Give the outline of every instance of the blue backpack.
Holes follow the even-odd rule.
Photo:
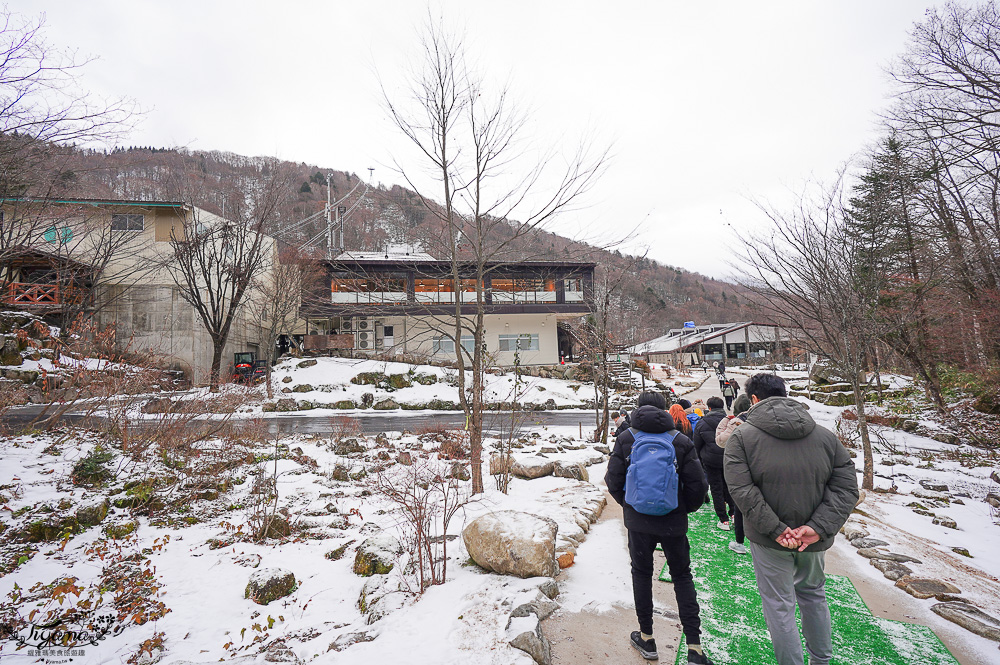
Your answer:
[[[629,428],[634,438],[626,474],[625,491],[625,501],[640,513],[657,516],[666,515],[678,507],[678,496],[679,478],[676,467],[676,453],[672,442],[678,433],[675,429],[666,433],[648,433]]]
[[[692,433],[699,422],[701,418],[697,413],[692,412],[692,413],[686,415],[687,418],[691,425]]]

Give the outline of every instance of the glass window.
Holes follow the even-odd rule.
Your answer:
[[[454,340],[451,337],[443,336],[433,337],[433,346],[432,353],[455,353],[455,348]],[[472,353],[474,348],[474,337],[470,336],[462,336],[461,341],[462,348],[469,353]]]
[[[415,300],[422,302],[454,302],[454,294],[455,290],[453,280],[449,279],[420,278],[414,280]]]
[[[579,302],[583,301],[583,280],[579,278],[564,279],[564,294],[566,302]]]
[[[331,283],[332,302],[345,303],[378,303],[401,302],[406,301],[406,284],[404,279],[390,276],[374,276],[369,278],[332,278]]]
[[[539,351],[539,334],[533,334],[523,333],[521,334],[503,334],[499,335],[499,351],[503,351],[512,352],[516,350],[523,351]]]
[[[142,231],[144,228],[144,215],[140,214],[128,214],[120,213],[111,215],[111,230],[116,231]]]

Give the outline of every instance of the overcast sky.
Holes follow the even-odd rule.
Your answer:
[[[640,242],[656,260],[719,277],[731,273],[725,248],[734,228],[762,223],[750,199],[780,201],[811,179],[830,179],[838,167],[878,137],[878,111],[888,103],[891,88],[883,69],[905,46],[908,31],[931,3],[920,0],[897,0],[657,2],[521,1],[482,3],[453,1],[431,3],[431,10],[465,32],[469,53],[489,80],[508,82],[522,108],[531,109],[531,142],[571,152],[585,133],[611,148],[612,162],[582,208],[560,221],[559,231],[601,230],[606,238],[641,223]],[[387,165],[412,159],[381,107],[378,79],[395,91],[406,65],[419,57],[419,34],[429,6],[416,0],[356,2],[188,1],[14,0],[9,9],[31,15],[45,10],[48,42],[99,58],[85,69],[83,85],[103,95],[129,95],[149,111],[126,145],[172,146],[265,155],[366,175],[372,165],[376,183],[402,182]]]

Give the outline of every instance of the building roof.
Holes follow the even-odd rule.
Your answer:
[[[437,261],[434,257],[417,248],[390,247],[390,249],[381,252],[367,251],[346,251],[335,257],[332,261],[339,262],[359,261],[370,262],[385,261],[389,262],[410,261]]]
[[[629,348],[629,353],[636,354],[670,353],[720,337],[755,324],[751,321],[698,326],[694,328],[679,328],[669,330],[667,334],[649,341],[638,344]]]
[[[97,206],[104,206],[117,205],[143,207],[160,207],[179,208],[190,207],[187,203],[175,201],[124,200],[104,199],[74,198],[22,197],[6,197],[1,202],[24,203],[36,202],[43,203],[68,204],[79,204]]]

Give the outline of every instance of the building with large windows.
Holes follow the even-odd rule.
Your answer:
[[[629,347],[629,352],[650,362],[664,363],[674,365],[698,365],[704,362],[710,363],[720,361],[730,364],[741,361],[760,362],[781,354],[783,344],[786,349],[792,339],[787,331],[778,326],[751,322],[738,322],[692,326],[668,330],[666,335]]]
[[[413,248],[393,247],[383,252],[346,252],[326,264],[330,292],[329,301],[304,300],[301,315],[306,323],[306,349],[349,349],[358,353],[413,354],[447,360],[454,357],[456,342],[470,351],[473,341],[470,317],[475,313],[478,294],[474,264],[459,264],[457,280],[450,261],[441,261]],[[486,349],[493,365],[513,365],[516,356],[521,365],[554,364],[577,353],[571,335],[560,324],[591,313],[594,263],[534,261],[487,265],[482,294],[485,315]],[[463,335],[455,334],[455,318],[458,310],[465,320]]]

